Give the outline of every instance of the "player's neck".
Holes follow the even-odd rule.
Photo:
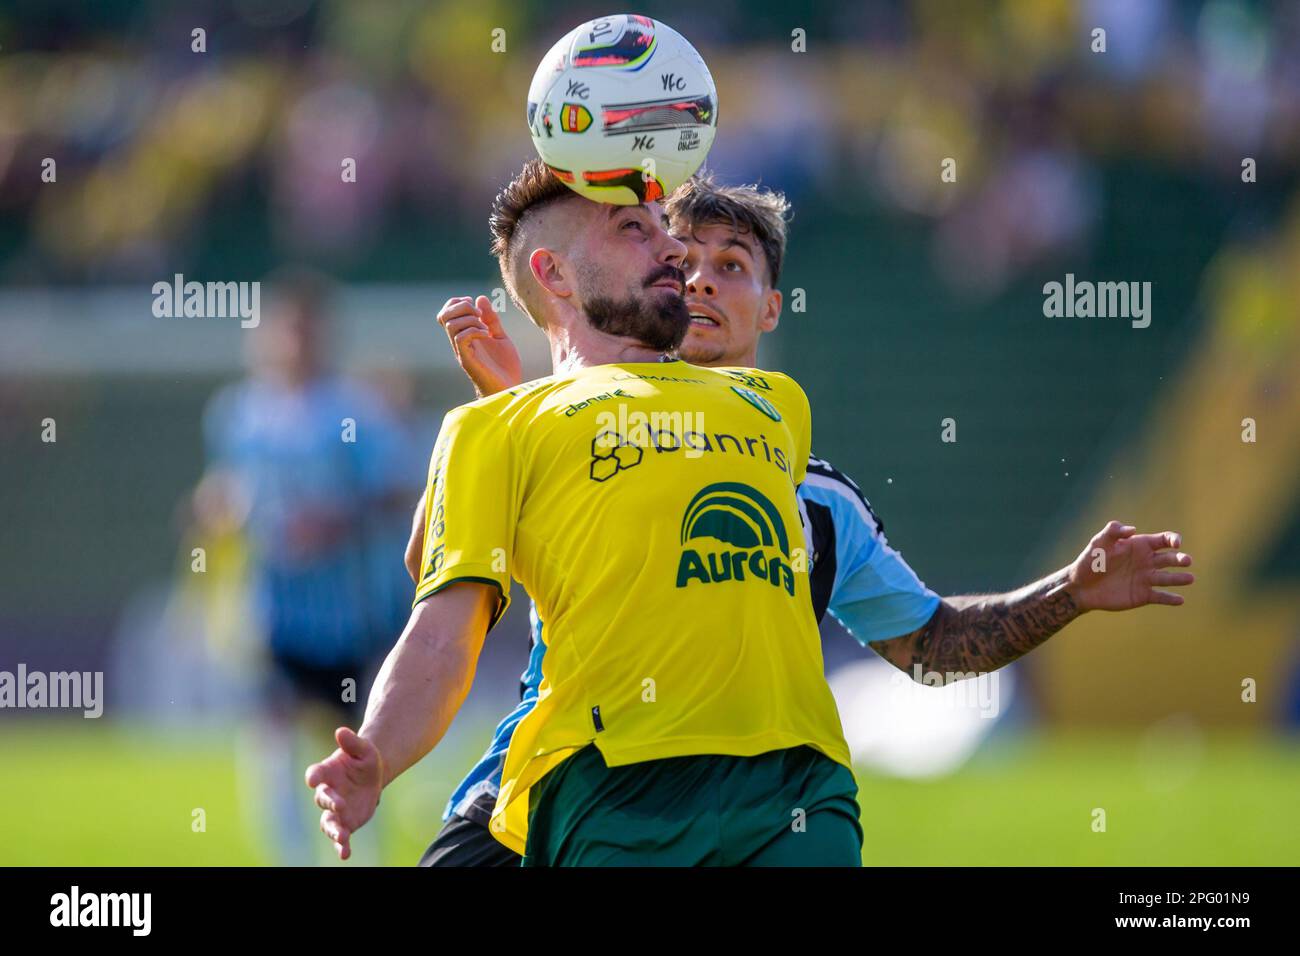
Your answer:
[[[722,356],[713,361],[694,363],[710,367],[758,368],[756,349],[742,354],[730,356]]]
[[[555,375],[563,375],[583,368],[609,364],[663,361],[664,353],[632,338],[613,336],[588,329],[576,334],[569,330],[559,329],[549,335],[552,363]]]

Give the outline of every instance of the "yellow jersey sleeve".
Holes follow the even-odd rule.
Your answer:
[[[508,607],[511,575],[510,570],[517,514],[517,457],[511,432],[503,420],[471,404],[454,409],[445,416],[431,459],[425,501],[424,555],[414,601],[415,605],[454,582],[471,581],[496,585],[501,594],[490,624],[494,625]]]
[[[793,393],[789,404],[796,411],[798,424],[792,427],[793,438],[796,443],[791,471],[792,479],[797,486],[804,481],[808,459],[811,452],[811,443],[812,427],[810,403],[801,386],[791,378],[782,375],[781,378]]]

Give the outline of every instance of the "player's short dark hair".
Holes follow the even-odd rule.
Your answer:
[[[556,177],[547,165],[537,157],[525,161],[522,168],[498,193],[493,201],[489,224],[491,239],[490,251],[497,258],[508,292],[519,307],[537,321],[526,308],[515,278],[518,273],[516,258],[519,251],[516,240],[522,223],[540,209],[555,202],[570,198],[577,198],[577,194]]]
[[[664,205],[674,230],[693,230],[701,226],[717,224],[730,225],[737,234],[752,234],[760,246],[767,265],[769,284],[775,288],[779,280],[787,241],[787,225],[791,206],[783,193],[764,188],[755,184],[729,186],[718,183],[711,173],[705,172],[691,178],[668,197]]]

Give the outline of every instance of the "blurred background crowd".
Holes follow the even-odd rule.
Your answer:
[[[288,255],[317,258],[348,279],[423,279],[481,268],[479,243],[486,204],[521,158],[522,98],[544,41],[599,8],[586,4],[390,1],[372,5],[289,0],[166,3],[13,1],[5,17],[0,153],[7,282],[31,283],[148,280],[171,271],[264,272]],[[778,184],[799,204],[866,205],[935,219],[934,267],[952,282],[994,293],[1042,255],[1088,241],[1106,203],[1098,166],[1121,158],[1145,162],[1222,190],[1238,179],[1240,157],[1253,156],[1273,183],[1300,158],[1300,12],[1292,4],[1105,0],[977,3],[903,2],[812,4],[795,14],[777,0],[654,5],[707,52],[726,117],[711,163],[732,177]],[[29,171],[56,156],[64,188],[51,191]],[[365,173],[347,189],[340,182],[338,156],[352,156]],[[932,174],[941,157],[958,158],[956,188]],[[494,29],[504,31],[504,53],[486,49]],[[191,51],[194,28],[206,30],[205,53]]]
[[[1000,723],[957,724],[913,701],[851,702],[866,805],[905,806],[915,826],[866,827],[869,863],[1297,862],[1300,843],[1280,815],[1300,784],[1300,656],[1300,6],[1283,2],[1138,0],[651,3],[636,8],[682,31],[705,56],[719,89],[719,132],[707,165],[723,179],[782,189],[794,203],[784,287],[805,293],[759,356],[803,382],[813,403],[815,450],[857,479],[912,567],[941,594],[1009,589],[1065,563],[1108,518],[1182,531],[1199,576],[1186,608],[1084,619],[1014,669]],[[446,297],[498,288],[485,222],[492,195],[530,153],[523,98],[539,56],[566,30],[609,9],[594,4],[486,0],[221,0],[186,2],[7,0],[0,14],[0,665],[106,671],[106,718],[95,724],[0,714],[0,755],[21,769],[14,805],[45,808],[44,824],[0,848],[0,862],[138,862],[267,862],[304,859],[308,794],[287,771],[323,749],[326,714],[302,729],[268,706],[278,674],[331,689],[391,644],[410,604],[401,550],[441,413],[471,396],[432,317]],[[443,800],[510,703],[525,656],[526,602],[518,602],[488,648],[469,707],[445,747],[396,793],[374,860],[410,863],[435,831]],[[151,313],[154,282],[264,280],[264,328],[242,329],[237,319],[160,319]],[[1153,283],[1152,323],[1044,317],[1042,285],[1065,277]],[[75,793],[104,785],[130,821],[123,832],[99,833]],[[1126,807],[1128,824],[1109,844],[1088,841],[1087,811],[1102,804]],[[188,844],[190,808],[210,805],[224,839]],[[827,625],[828,667],[859,666],[864,652]],[[549,371],[538,337],[510,314],[530,375]],[[336,612],[285,623],[266,608]],[[359,440],[338,449],[338,421],[350,416]],[[289,633],[315,634],[311,654],[296,654]],[[946,417],[957,420],[957,443],[938,440]],[[356,182],[340,177],[342,158],[356,160]],[[158,821],[185,806],[174,834]]]

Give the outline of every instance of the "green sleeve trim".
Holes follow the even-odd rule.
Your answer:
[[[413,603],[413,607],[455,583],[468,582],[487,584],[495,586],[498,592],[498,602],[488,626],[489,631],[500,619],[509,605],[510,601],[508,589],[504,588],[497,579],[468,575],[449,578],[426,592],[418,593]]]

